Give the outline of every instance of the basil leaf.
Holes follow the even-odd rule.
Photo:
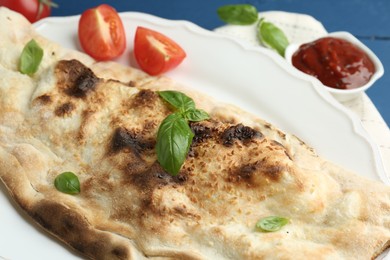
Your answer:
[[[257,36],[260,42],[266,46],[275,50],[282,56],[284,57],[285,53],[285,50],[289,44],[289,42],[283,31],[279,28],[273,24],[269,22],[265,22],[263,18],[259,22],[257,30]]]
[[[191,109],[195,109],[195,104],[193,100],[189,97],[183,93],[176,91],[158,91],[159,95],[166,101],[181,112],[185,112],[187,110]]]
[[[247,4],[237,4],[235,5],[227,5],[220,7],[217,9],[217,13],[220,19],[225,22],[229,24],[240,25],[248,25],[252,24],[256,22],[258,18],[258,12],[255,6],[254,6]]]
[[[25,46],[21,54],[19,66],[19,70],[22,74],[26,74],[30,75],[35,73],[38,69],[43,57],[43,50],[37,43],[34,39],[31,39]]]
[[[179,172],[181,167],[185,160],[192,142],[194,135],[189,126],[188,127],[188,122],[184,119],[182,115],[177,113],[173,113],[163,120],[159,128],[157,135],[157,145],[156,143],[157,158],[162,168],[172,175],[176,176]]]
[[[209,118],[209,115],[204,111],[195,108],[195,102],[183,93],[176,91],[160,91],[159,95],[166,101],[176,109],[176,113],[170,115],[164,119],[159,128],[157,135],[157,140],[156,149],[158,161],[163,168],[165,170],[172,175],[176,176],[179,172],[181,167],[185,160],[191,145],[194,134],[188,125],[188,121],[201,121]]]
[[[280,230],[283,226],[287,224],[290,221],[286,218],[277,216],[270,216],[259,220],[256,224],[256,227],[262,231],[265,232],[272,232]]]
[[[189,121],[197,122],[205,120],[210,118],[208,114],[208,113],[203,110],[197,109],[191,109],[189,110],[188,110],[184,113],[184,117]]]
[[[74,173],[70,172],[63,172],[55,178],[54,184],[57,190],[68,194],[76,194],[80,193],[80,183],[78,178]]]

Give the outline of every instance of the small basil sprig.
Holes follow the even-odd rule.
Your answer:
[[[289,44],[289,42],[286,36],[282,30],[273,24],[269,22],[264,21],[264,19],[260,19],[260,20],[257,27],[257,36],[259,41],[267,47],[276,50],[280,55],[284,57],[286,48]]]
[[[156,149],[158,161],[163,168],[165,170],[172,175],[175,176],[179,173],[181,167],[185,160],[191,145],[194,135],[188,124],[190,120],[195,122],[205,120],[209,118],[209,116],[204,110],[196,109],[194,101],[189,97],[182,93],[177,91],[160,91],[159,94],[162,98],[172,106],[175,112],[166,117],[162,122],[158,130]]]
[[[70,172],[63,172],[55,178],[54,184],[57,190],[68,194],[76,194],[80,193],[80,183],[78,178],[74,173]]]
[[[258,12],[255,6],[254,6],[247,4],[238,4],[234,5],[228,5],[222,6],[217,9],[217,13],[221,20],[229,24],[240,25],[248,25],[252,24],[257,21],[258,17]]]
[[[37,43],[34,39],[31,39],[24,47],[20,57],[19,67],[19,71],[23,74],[27,74],[30,75],[35,73],[38,69],[43,57],[43,50]]]
[[[260,219],[256,224],[256,228],[264,232],[272,232],[280,230],[281,228],[289,222],[290,221],[286,218],[278,216],[270,216]]]
[[[254,24],[258,19],[258,12],[255,6],[248,4],[239,4],[235,5],[228,5],[222,6],[217,9],[217,13],[221,20],[229,24],[240,25],[247,25]],[[283,58],[285,54],[285,50],[289,44],[289,42],[286,36],[282,30],[273,24],[269,22],[265,22],[263,18],[261,18],[257,26],[257,38],[265,47],[273,49],[277,51]]]
[[[183,113],[187,110],[191,109],[195,109],[195,104],[193,100],[189,97],[182,93],[177,91],[160,91],[159,94],[161,97],[176,109],[178,109],[180,113]]]

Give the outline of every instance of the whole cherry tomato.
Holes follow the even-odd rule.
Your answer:
[[[50,15],[51,13],[51,7],[56,7],[57,5],[50,0],[0,0],[0,6],[4,6],[10,9],[20,13],[24,15],[31,23],[33,23],[37,21]]]
[[[186,56],[185,51],[175,42],[171,39],[164,35],[158,32],[142,27],[138,27],[136,31],[134,42],[134,54],[138,64],[142,70],[146,72],[151,75],[157,75],[163,73],[176,67],[181,63]]]
[[[125,32],[122,21],[117,12],[114,8],[106,4],[103,4],[95,8],[89,9],[82,13],[79,21],[78,30],[78,35],[80,43],[85,52],[97,60],[111,60],[121,55],[126,48],[126,39]]]

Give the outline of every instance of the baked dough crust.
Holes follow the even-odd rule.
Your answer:
[[[0,169],[0,178],[12,197],[31,218],[51,234],[78,252],[91,259],[141,259],[145,258],[200,259],[373,259],[390,245],[390,188],[381,183],[362,178],[318,157],[313,150],[296,137],[282,132],[270,124],[235,107],[217,102],[202,94],[187,89],[164,77],[151,77],[138,70],[113,63],[98,63],[81,53],[63,48],[39,36],[22,16],[0,7]],[[157,162],[154,149],[156,132],[160,123],[170,112],[155,90],[174,89],[187,93],[194,99],[198,107],[210,112],[211,120],[190,125],[196,136],[179,176],[173,177],[163,171]],[[19,73],[17,67],[19,57],[23,47],[32,37],[44,48],[45,56],[37,73],[30,77]],[[53,184],[56,176],[63,171],[72,171],[78,175],[81,183],[81,194],[67,195],[56,190]],[[266,233],[257,231],[254,226],[261,217],[277,215],[289,218],[289,224],[279,231]]]

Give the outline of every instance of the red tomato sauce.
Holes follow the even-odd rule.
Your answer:
[[[367,83],[375,71],[375,67],[374,64],[365,52],[355,45],[345,40],[331,37],[325,37],[309,43],[301,45],[299,49],[294,54],[292,58],[293,66],[302,71],[317,78],[325,85],[333,88],[342,89],[351,89],[360,87]]]

